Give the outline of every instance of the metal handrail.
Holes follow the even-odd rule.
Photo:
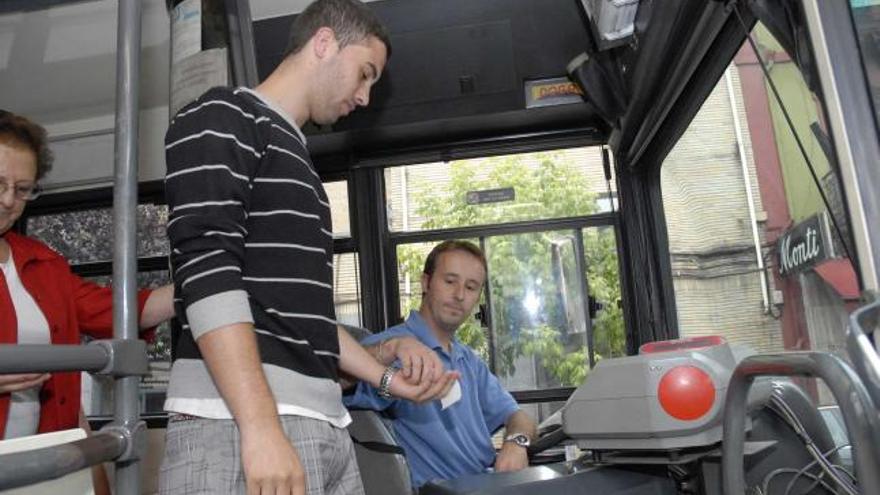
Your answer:
[[[880,298],[878,300],[854,311],[850,316],[847,331],[847,348],[855,369],[862,380],[875,404],[880,405],[880,359],[874,345],[868,337],[863,327],[875,328],[878,323],[878,313],[880,313]]]
[[[0,345],[0,373],[37,373],[61,371],[84,371],[97,374],[118,377],[135,377],[149,374],[149,364],[146,352],[146,345],[142,340],[126,339],[116,340],[97,340],[85,345],[6,344]]]
[[[851,443],[861,492],[867,494],[880,494],[880,417],[864,385],[851,367],[838,357],[826,353],[812,352],[791,352],[782,354],[753,356],[745,358],[736,368],[729,383],[724,409],[722,456],[722,478],[725,495],[740,495],[745,493],[744,464],[744,455],[746,400],[750,387],[757,376],[808,376],[822,378],[828,386],[839,405]]]
[[[55,446],[8,454],[0,456],[0,489],[5,490],[59,478],[94,465],[115,460],[126,451],[128,440],[120,431],[103,431],[86,438],[68,443]]]
[[[70,371],[77,371],[98,372],[106,368],[110,361],[110,355],[103,347],[96,345],[53,345],[31,344],[16,345],[12,344],[2,344],[0,348],[0,374],[9,373],[36,373]]]
[[[101,432],[88,438],[64,444],[22,452],[0,455],[0,490],[10,489],[60,477],[91,466],[110,461],[122,461],[139,458],[145,447],[145,423],[138,420],[126,423],[117,420],[102,428]],[[138,375],[148,374],[148,362],[144,341],[127,340],[98,340],[85,345],[0,345],[0,374],[44,372],[83,371],[112,376],[118,379],[134,379],[137,384]]]

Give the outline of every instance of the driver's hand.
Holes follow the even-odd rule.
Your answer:
[[[528,467],[528,460],[527,449],[512,442],[504,442],[496,458],[495,467],[496,472],[515,471]]]

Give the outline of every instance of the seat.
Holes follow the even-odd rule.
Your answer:
[[[350,410],[353,422],[347,427],[355,445],[355,452],[366,495],[412,495],[410,472],[406,459],[391,430],[391,426],[376,411],[362,410]]]
[[[369,410],[351,410],[352,422],[347,428],[355,444],[355,451],[366,495],[412,495],[410,472],[403,451],[399,446],[393,434],[390,420],[384,419],[380,413]],[[371,334],[369,330],[352,325],[340,324],[355,340],[360,341]]]

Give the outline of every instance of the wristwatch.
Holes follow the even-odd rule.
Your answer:
[[[391,399],[390,387],[392,379],[394,375],[398,370],[395,366],[388,366],[384,371],[380,381],[378,392],[378,396],[383,399]]]
[[[511,442],[521,447],[528,448],[530,445],[530,440],[528,436],[522,433],[515,433],[509,435],[505,437],[504,442]]]

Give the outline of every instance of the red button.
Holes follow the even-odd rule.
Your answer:
[[[711,377],[703,370],[694,366],[677,366],[668,371],[662,378],[658,386],[658,399],[665,412],[674,418],[687,421],[699,419],[711,410],[715,400],[715,389]]]

